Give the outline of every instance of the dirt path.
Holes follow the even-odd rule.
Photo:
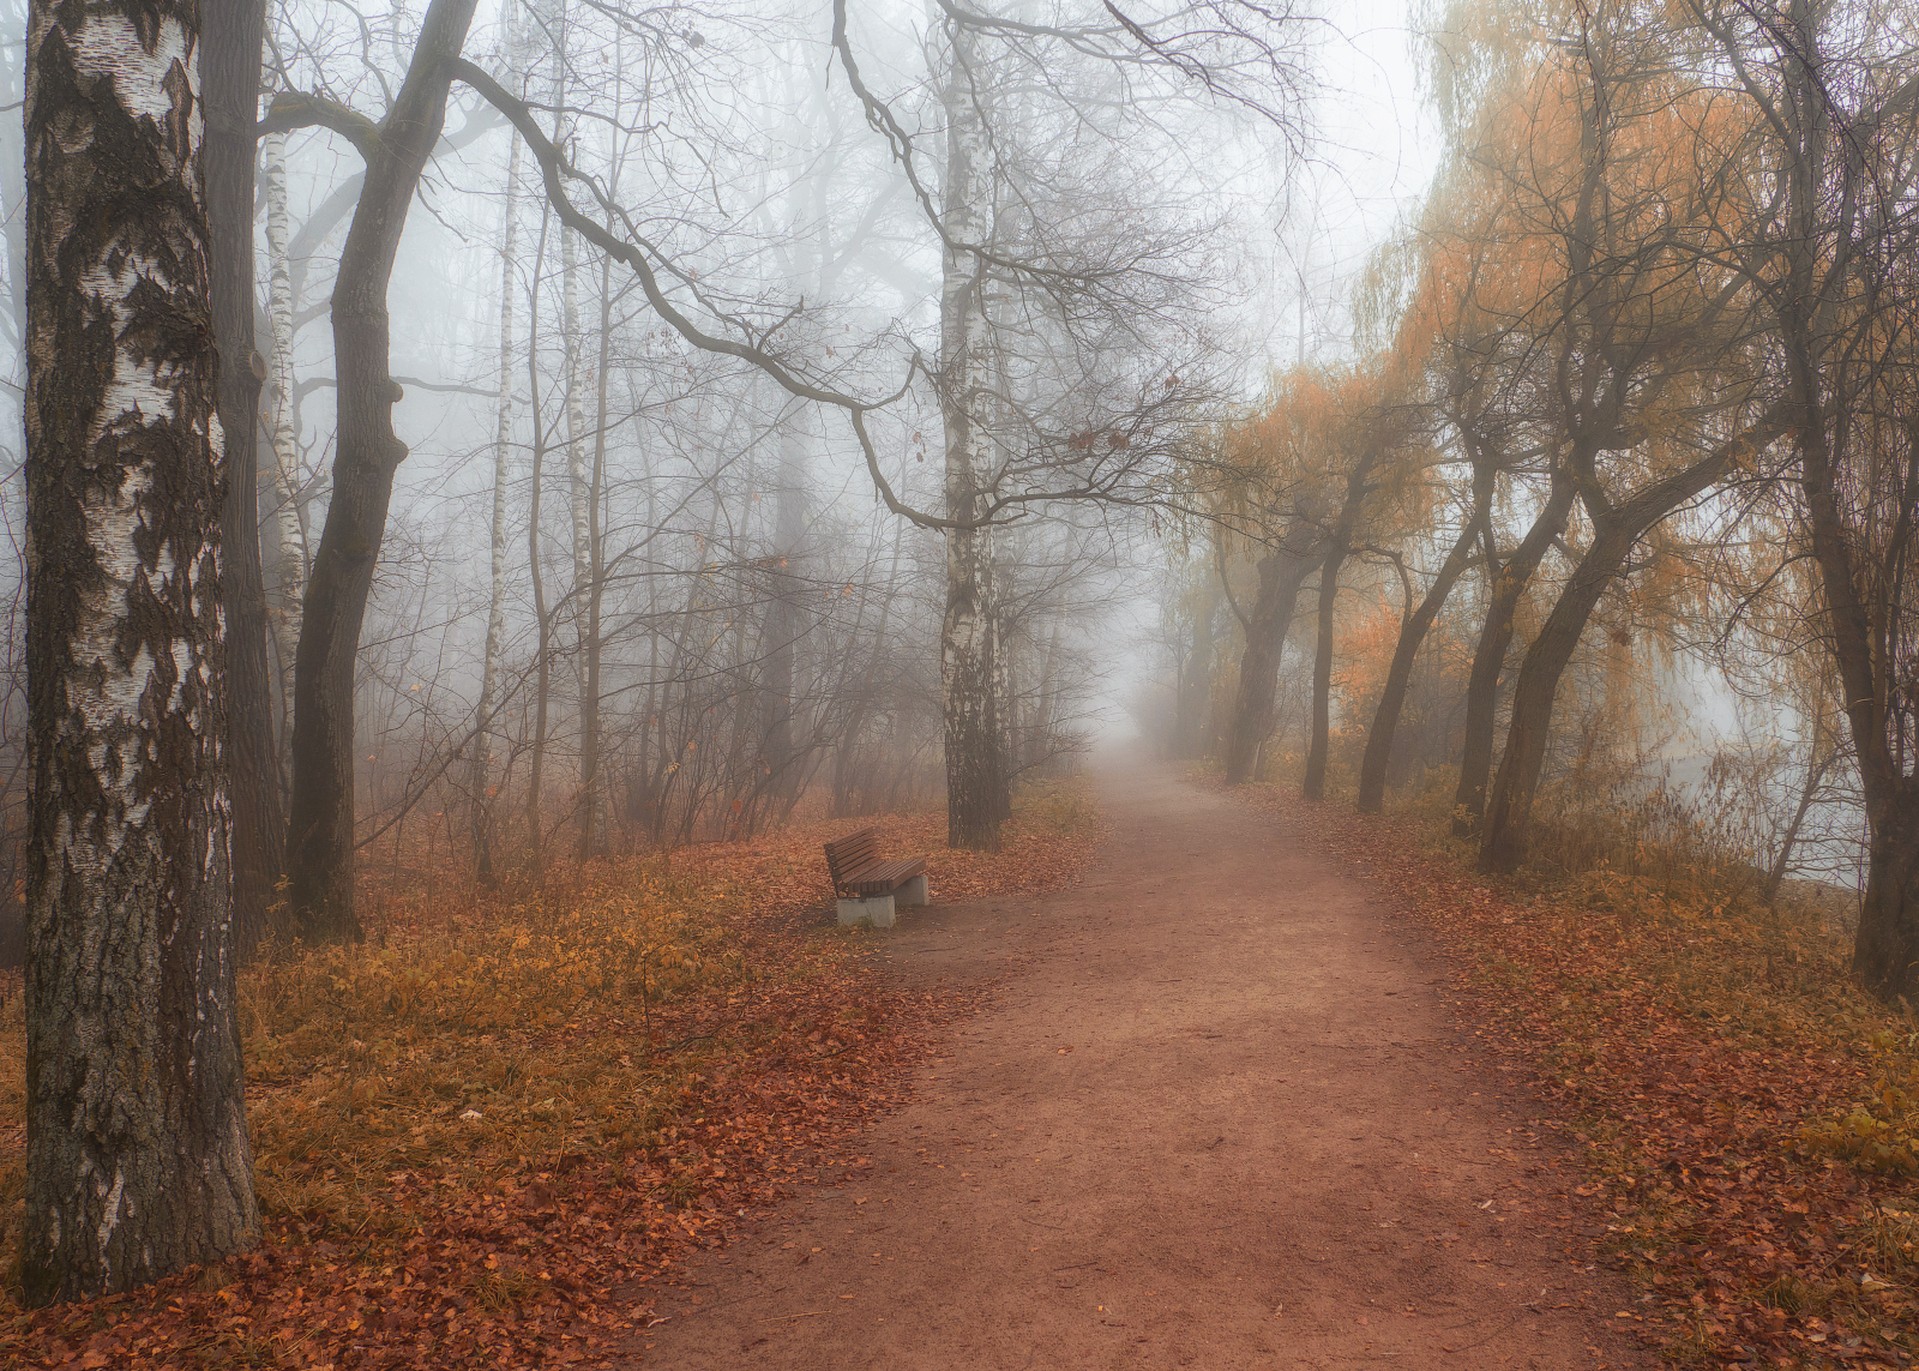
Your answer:
[[[1113,836],[1085,882],[1052,901],[936,908],[910,917],[880,945],[901,975],[999,979],[993,1006],[955,1032],[949,1054],[925,1067],[914,1103],[873,1130],[869,1165],[840,1186],[799,1197],[693,1270],[686,1290],[666,1296],[645,1362],[673,1369],[984,1371],[1017,1368],[1633,1367],[1653,1364],[1613,1323],[1625,1297],[1609,1278],[1566,1255],[1572,1165],[1532,1136],[1524,1112],[1462,1039],[1434,989],[1442,970],[1415,938],[1392,927],[1361,885],[1321,858],[1293,850],[1270,817],[1156,771],[1133,768],[1100,773]]]

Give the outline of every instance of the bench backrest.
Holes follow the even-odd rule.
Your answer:
[[[869,827],[825,844],[824,850],[830,873],[836,888],[845,886],[853,876],[878,860],[879,838],[877,828]]]

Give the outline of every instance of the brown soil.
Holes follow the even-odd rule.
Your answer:
[[[1628,1296],[1591,1255],[1596,1220],[1571,1193],[1578,1166],[1532,1118],[1537,1104],[1498,1079],[1440,998],[1445,966],[1332,862],[1297,849],[1267,814],[1137,765],[1100,773],[1112,834],[1087,880],[1055,899],[931,908],[874,937],[876,953],[900,976],[997,983],[990,1007],[964,1023],[918,1081],[913,1103],[871,1131],[868,1167],[784,1206],[693,1267],[683,1289],[664,1295],[642,1361],[662,1367],[978,1371],[1018,1368],[1642,1367],[1657,1364],[1620,1325]]]

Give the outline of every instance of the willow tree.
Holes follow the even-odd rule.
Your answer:
[[[234,995],[225,742],[227,714],[221,538],[224,473],[202,160],[207,138],[200,101],[200,6],[190,3],[35,4],[29,14],[25,123],[27,158],[27,396],[29,751],[32,774],[27,892],[27,1175],[22,1285],[31,1303],[116,1291],[244,1246],[257,1230]]]
[[[1505,747],[1487,799],[1479,862],[1486,871],[1512,871],[1526,856],[1534,798],[1544,774],[1558,686],[1594,613],[1644,537],[1736,470],[1753,471],[1784,426],[1752,324],[1751,293],[1710,247],[1741,231],[1749,212],[1737,182],[1699,175],[1695,149],[1738,130],[1738,119],[1676,71],[1665,20],[1621,3],[1572,13],[1542,46],[1542,61],[1522,95],[1531,154],[1522,163],[1527,191],[1522,207],[1552,266],[1532,316],[1553,364],[1552,415],[1564,445],[1563,462],[1586,520],[1586,537],[1516,677]]]
[[[1734,237],[1732,258],[1757,291],[1784,380],[1782,400],[1801,521],[1801,546],[1817,568],[1824,603],[1820,626],[1838,676],[1866,805],[1867,861],[1853,959],[1856,975],[1887,1000],[1919,993],[1919,686],[1919,424],[1918,288],[1910,267],[1919,250],[1913,149],[1919,141],[1919,90],[1911,28],[1897,12],[1795,0],[1763,9],[1700,0],[1690,8],[1705,40],[1700,67],[1715,78],[1730,70],[1750,134],[1728,157],[1772,192],[1759,202],[1752,232]]]

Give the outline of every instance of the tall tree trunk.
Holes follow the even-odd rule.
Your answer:
[[[520,176],[523,153],[522,143],[516,136],[511,142],[506,181],[500,254],[501,305],[496,375],[498,384],[489,529],[489,593],[480,687],[476,704],[471,781],[473,862],[477,879],[487,887],[497,883],[494,855],[494,747],[499,735],[495,719],[500,663],[504,648],[506,610],[508,501],[515,408],[514,384],[515,300],[517,293]],[[523,14],[516,4],[509,15],[508,66],[512,72],[524,68],[527,52]]]
[[[1323,799],[1329,748],[1331,671],[1333,663],[1338,584],[1346,554],[1343,548],[1330,553],[1321,564],[1316,607],[1316,629],[1312,687],[1310,735],[1301,788],[1302,797],[1312,801]]]
[[[32,1304],[117,1291],[245,1246],[257,1232],[235,1004],[230,892],[221,547],[223,481],[206,205],[203,201],[199,7],[190,4],[34,2],[29,9],[26,99],[29,762],[26,1204],[21,1281]]]
[[[940,400],[945,432],[947,517],[969,524],[980,520],[988,499],[981,483],[991,458],[985,417],[991,410],[992,363],[984,300],[985,264],[967,245],[982,245],[991,239],[993,194],[991,152],[972,77],[984,71],[971,26],[948,24],[949,55],[943,98],[947,127],[942,216],[946,239],[941,298]],[[992,609],[988,596],[990,534],[981,527],[956,527],[945,530],[946,597],[941,636],[941,659],[949,844],[960,849],[998,850],[1004,781],[1003,739],[994,696]]]
[[[606,855],[610,849],[602,758],[601,672],[602,658],[601,624],[605,584],[602,518],[605,486],[612,321],[611,260],[602,257],[600,277],[600,307],[593,450],[585,495],[586,517],[586,600],[583,610],[581,725],[581,778],[579,852],[580,859]]]
[[[1488,465],[1475,472],[1472,504],[1457,536],[1420,603],[1402,625],[1368,735],[1360,769],[1356,807],[1361,813],[1376,813],[1381,809],[1389,772],[1393,742],[1408,693],[1419,649],[1458,581],[1471,562],[1474,545],[1486,530],[1496,471]]]
[[[392,411],[401,394],[390,370],[390,324],[386,296],[397,250],[422,172],[444,126],[453,59],[463,46],[477,0],[431,0],[403,83],[376,135],[362,138],[367,174],[339,264],[331,307],[337,374],[337,444],[329,509],[305,599],[296,665],[293,776],[288,851],[289,892],[298,932],[310,941],[359,937],[361,928],[355,905],[354,689],[360,633],[385,528],[394,477],[407,449],[394,432]]]
[[[1259,750],[1272,730],[1279,668],[1301,590],[1314,569],[1315,561],[1299,536],[1291,533],[1292,547],[1285,542],[1260,560],[1255,600],[1244,625],[1245,642],[1240,663],[1235,703],[1227,731],[1224,771],[1227,784],[1241,784],[1253,779]]]
[[[806,434],[794,414],[786,414],[779,422],[771,585],[762,634],[764,666],[762,689],[762,759],[772,800],[769,811],[777,817],[787,814],[796,800],[807,767],[796,742],[796,660],[801,621],[801,570],[806,520]]]
[[[1776,409],[1707,456],[1643,488],[1628,500],[1591,514],[1595,534],[1524,659],[1515,689],[1506,747],[1489,798],[1478,864],[1486,872],[1513,872],[1523,861],[1527,852],[1532,805],[1546,760],[1553,708],[1560,679],[1595,608],[1640,538],[1670,513],[1708,488],[1742,455],[1758,451],[1778,437],[1782,427]]]
[[[1488,603],[1468,677],[1460,771],[1455,794],[1453,826],[1455,837],[1468,838],[1478,834],[1484,813],[1486,793],[1492,770],[1500,680],[1515,629],[1517,608],[1548,551],[1563,534],[1577,495],[1576,483],[1565,469],[1556,466],[1547,499],[1514,552],[1502,565],[1489,556],[1484,567],[1489,581]]]
[[[261,568],[258,514],[258,438],[262,368],[255,350],[254,209],[256,140],[264,29],[264,0],[204,0],[204,102],[207,125],[203,159],[209,234],[214,332],[221,356],[219,406],[225,440],[226,486],[222,541],[228,692],[227,760],[231,795],[231,863],[234,934],[242,956],[266,935],[284,855],[284,813],[274,737],[271,676],[268,660],[268,616]]]
[[[268,371],[271,382],[266,500],[266,543],[273,580],[268,613],[277,660],[279,710],[283,728],[290,732],[292,675],[299,635],[300,609],[307,577],[307,539],[300,506],[303,497],[298,446],[299,416],[293,359],[296,300],[289,246],[290,218],[286,180],[286,134],[273,132],[260,140],[261,170],[265,202],[269,284],[267,314],[270,334]]]
[[[551,219],[544,213],[529,295],[531,299],[527,353],[528,380],[532,404],[532,437],[529,469],[530,489],[527,534],[528,571],[536,625],[535,674],[525,813],[528,855],[536,870],[543,866],[543,793],[545,758],[548,737],[552,670],[553,618],[546,597],[541,546],[541,522],[547,435],[538,400],[540,376],[538,359],[540,287]]]

